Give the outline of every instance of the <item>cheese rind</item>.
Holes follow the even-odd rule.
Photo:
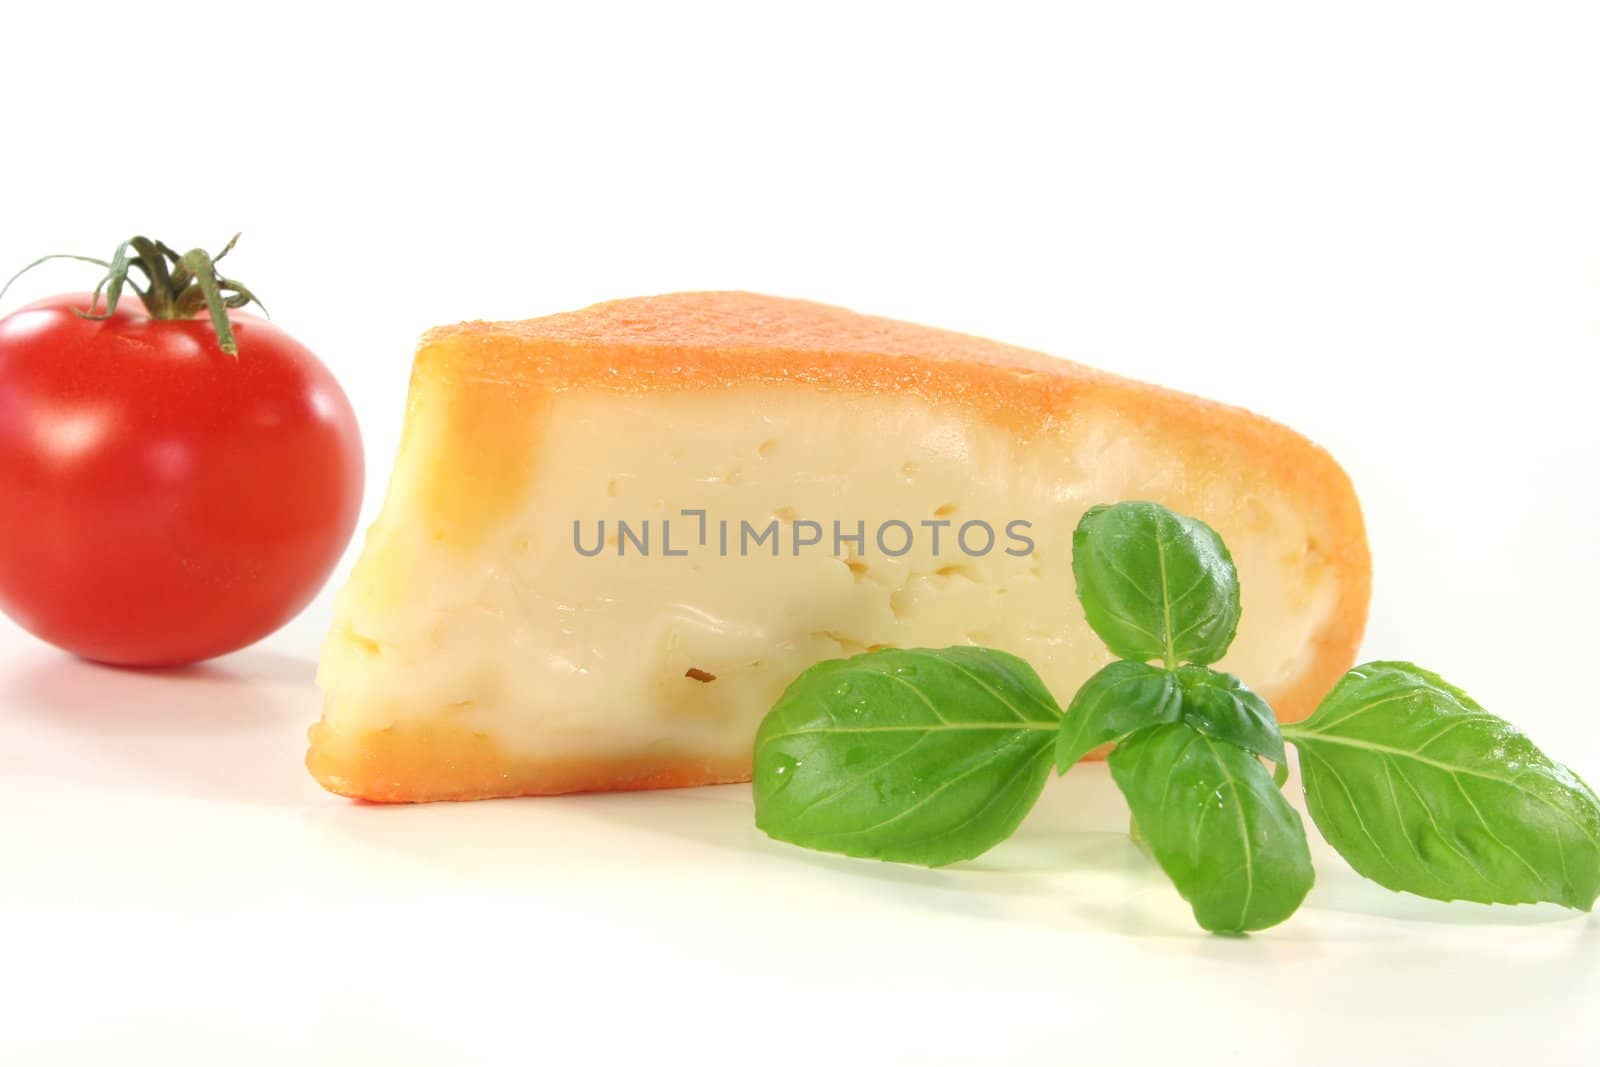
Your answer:
[[[1359,510],[1347,479],[1327,455],[1290,431],[1252,415],[1006,346],[813,305],[745,294],[681,294],[614,303],[529,323],[463,325],[430,333],[416,361],[403,442],[383,511],[339,602],[318,678],[327,699],[307,763],[328,789],[373,800],[410,801],[697,784],[745,779],[756,725],[786,685],[810,663],[881,646],[995,645],[1027,658],[1062,702],[1109,657],[1078,610],[1070,569],[1071,529],[1092,504],[1149,498],[1211,522],[1231,547],[1242,579],[1244,620],[1223,667],[1249,679],[1285,717],[1302,717],[1351,661],[1364,620],[1370,569]],[[741,540],[742,524],[779,530],[778,554]],[[732,543],[723,551],[720,524],[731,523]]]

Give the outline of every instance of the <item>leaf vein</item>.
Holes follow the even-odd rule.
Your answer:
[[[1037,722],[1038,720],[1025,715],[1021,709],[1005,696],[984,681],[976,674],[954,659],[946,659],[926,650],[912,649],[903,651],[918,658],[933,661],[941,665],[946,666],[967,677],[1011,711],[1019,722]]]
[[[960,782],[989,767],[1003,757],[1009,754],[1006,749],[1000,748],[961,773],[949,779],[917,801],[897,814],[856,830],[828,835],[829,839],[837,839],[857,837],[879,831],[908,817],[923,808],[937,797]]]
[[[1355,802],[1349,786],[1333,764],[1316,753],[1309,747],[1301,747],[1302,759],[1309,756],[1314,764],[1319,764],[1325,768],[1328,775],[1344,795],[1346,804],[1360,829],[1373,848],[1376,854],[1397,876],[1402,873],[1373,835]]]
[[[909,724],[851,727],[831,725],[813,728],[799,729],[769,736],[765,743],[792,737],[831,734],[862,734],[916,732],[934,733],[985,730],[1015,731],[1034,730],[1053,730],[1057,728],[1055,724],[1032,722],[1007,722],[962,723],[950,722],[943,725]]]
[[[1119,566],[1115,557],[1107,555],[1103,557],[1108,569],[1121,578],[1142,598],[1153,603],[1159,600],[1158,596],[1150,593],[1124,570]]]
[[[1212,757],[1222,774],[1233,798],[1233,804],[1244,854],[1245,893],[1240,908],[1239,924],[1242,929],[1246,925],[1255,889],[1254,871],[1255,863],[1254,853],[1245,806],[1241,801],[1241,791],[1238,782],[1209,737],[1199,735],[1210,750]]]
[[[1535,884],[1542,886],[1544,878],[1538,869],[1517,849],[1496,834],[1493,828],[1462,783],[1459,776],[1452,772],[1451,779],[1457,790],[1472,810],[1474,815],[1489,837],[1505,851],[1518,860],[1529,872],[1533,877]]]
[[[1464,861],[1473,874],[1486,884],[1492,884],[1488,876],[1471,856],[1449,839],[1420,789],[1404,771],[1398,762],[1383,756],[1382,763],[1387,775],[1392,764],[1393,771],[1407,787],[1416,799],[1442,843]],[[1448,880],[1433,869],[1417,849],[1418,858],[1425,873],[1443,885],[1449,886]],[[1404,820],[1397,803],[1397,817],[1401,822],[1401,833],[1410,841],[1409,836],[1404,834]],[[1411,846],[1416,850],[1415,842]]]
[[[924,844],[928,841],[954,834],[965,829],[984,815],[1007,793],[1023,773],[1032,769],[1034,763],[1044,756],[1049,756],[1049,746],[1043,746],[1032,756],[1019,762],[1018,767],[980,808],[954,826],[945,829],[934,834],[900,843],[903,848]]]
[[[1407,759],[1448,772],[1500,783],[1515,789],[1522,795],[1555,811],[1574,826],[1591,842],[1600,848],[1600,838],[1566,809],[1535,792],[1524,788],[1519,784],[1521,775],[1505,776],[1485,770],[1426,757],[1412,751],[1365,740],[1327,735],[1298,734],[1297,739],[1303,753],[1311,751],[1315,744],[1322,743],[1371,751],[1392,756],[1398,759]],[[1305,740],[1312,740],[1308,746]]]

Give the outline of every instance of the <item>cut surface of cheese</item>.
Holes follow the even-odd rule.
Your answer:
[[[1071,532],[1087,507],[1129,499],[1151,499],[1212,524],[1230,547],[1240,576],[1244,617],[1222,668],[1242,676],[1286,718],[1302,718],[1352,661],[1365,619],[1371,570],[1360,511],[1348,479],[1328,455],[1295,433],[1256,415],[993,342],[798,301],[738,293],[693,293],[625,300],[523,323],[468,323],[428,333],[415,361],[403,440],[384,505],[337,605],[318,674],[326,702],[306,762],[328,790],[376,801],[423,801],[745,781],[757,724],[791,680],[812,663],[883,647],[994,646],[1025,657],[1063,704],[1111,656],[1083,620],[1071,574]]]

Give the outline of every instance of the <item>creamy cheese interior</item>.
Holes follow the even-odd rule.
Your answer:
[[[413,425],[383,513],[343,594],[320,672],[330,726],[356,732],[442,716],[493,738],[510,757],[557,758],[680,752],[721,755],[748,752],[755,728],[787,684],[809,664],[881,646],[989,645],[1026,657],[1062,703],[1109,657],[1078,609],[1070,566],[1072,529],[1088,506],[1133,498],[1155,498],[1212,522],[1236,554],[1245,608],[1239,637],[1223,665],[1269,694],[1298,674],[1334,604],[1333,578],[1302,515],[1256,483],[1191,477],[1177,457],[1153,452],[1111,414],[1086,411],[1029,442],[966,411],[902,396],[840,395],[793,385],[751,385],[720,390],[629,394],[576,390],[554,394],[531,445],[535,472],[518,505],[468,553],[436,543],[413,470],[443,425]],[[969,556],[956,540],[961,525],[977,519],[996,531],[993,550]],[[876,531],[896,519],[915,534],[909,551],[895,559],[879,549]],[[741,521],[760,533],[776,519],[780,543],[740,554]],[[1019,519],[1034,547],[1026,556],[1005,528]],[[866,544],[833,543],[835,521],[847,536],[863,523]],[[793,551],[796,532],[809,541],[819,523],[822,542]],[[970,527],[967,549],[983,548],[982,527]],[[700,520],[684,509],[704,509],[708,543],[700,545]],[[905,534],[891,525],[886,545],[899,549]],[[729,552],[719,549],[722,521],[730,523]],[[663,552],[663,520],[670,526],[672,557]],[[926,522],[940,522],[938,554]],[[649,554],[636,542],[648,521]]]

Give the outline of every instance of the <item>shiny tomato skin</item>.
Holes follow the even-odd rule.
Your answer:
[[[363,451],[353,410],[336,380],[309,351],[262,317],[231,312],[239,356],[222,353],[209,320],[152,320],[135,298],[124,299],[111,319],[92,322],[73,311],[88,306],[88,294],[66,294],[33,303],[0,320],[0,610],[40,638],[90,660],[129,666],[167,666],[195,662],[239,649],[278,629],[315,597],[345,548],[358,518],[364,479]]]

